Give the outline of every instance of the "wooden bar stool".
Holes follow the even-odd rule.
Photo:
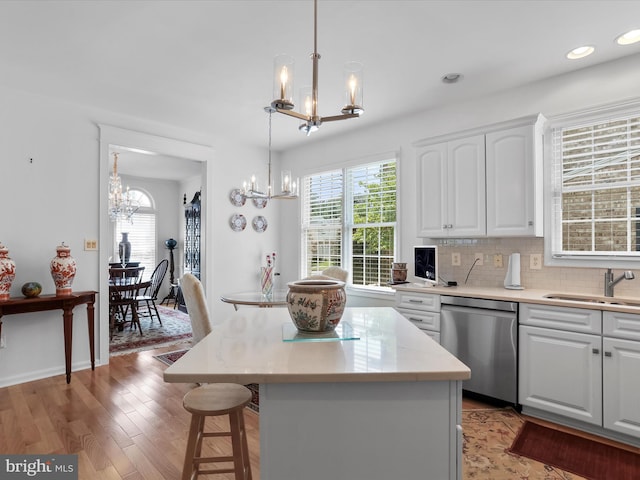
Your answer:
[[[245,406],[249,404],[252,397],[252,392],[242,385],[226,383],[204,385],[193,389],[184,396],[183,405],[192,415],[183,471],[182,480],[194,480],[200,475],[235,473],[235,480],[252,480],[243,412]],[[204,437],[225,437],[231,437],[232,449],[232,456],[206,457],[201,457],[202,444]],[[230,427],[230,431],[220,432],[204,432],[206,416],[220,416],[228,414]],[[233,462],[233,467],[206,470],[201,468],[202,463]]]

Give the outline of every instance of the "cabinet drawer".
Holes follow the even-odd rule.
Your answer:
[[[415,310],[400,307],[396,309],[406,318],[423,330],[429,330],[440,331],[440,313]]]
[[[403,308],[415,310],[440,312],[440,295],[434,294],[429,294],[397,292],[396,295],[396,306],[399,308]]]
[[[598,334],[602,332],[602,312],[599,310],[595,310],[567,307],[562,307],[521,303],[519,311],[519,323],[522,325],[529,325],[576,332]]]
[[[640,340],[640,315],[626,313],[607,311],[603,311],[603,334],[607,336],[633,340]]]

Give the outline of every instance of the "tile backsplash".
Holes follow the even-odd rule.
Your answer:
[[[503,287],[507,268],[509,255],[513,253],[521,253],[521,283],[525,288],[549,290],[551,292],[569,292],[602,295],[603,291],[605,268],[597,268],[548,267],[544,265],[544,240],[540,238],[502,238],[500,239],[454,240],[443,240],[439,242],[439,273],[444,281],[457,281],[459,285],[464,285],[468,274],[467,286]],[[636,270],[636,279],[618,283],[615,288],[615,296],[623,296],[640,297],[640,270]],[[543,261],[540,269],[530,269],[531,255],[540,255]],[[483,254],[483,265],[476,265],[469,271],[474,262],[476,253]],[[452,257],[454,253],[460,255],[460,266],[452,266]],[[494,255],[502,255],[502,267],[494,266]],[[615,269],[616,277],[623,272],[619,269]]]

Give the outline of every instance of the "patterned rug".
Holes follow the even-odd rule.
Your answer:
[[[171,365],[185,354],[189,349],[183,349],[154,356],[154,357],[167,365]],[[259,412],[259,384],[248,384],[244,385],[252,392],[252,399],[248,407],[256,412]]]
[[[462,410],[462,421],[464,441],[463,448],[463,480],[577,480],[583,478],[537,461],[508,452],[518,433],[525,422],[524,418],[512,409]]]
[[[161,327],[156,317],[151,321],[149,317],[141,317],[142,334],[126,325],[123,331],[116,330],[110,343],[110,355],[121,355],[166,346],[189,342],[192,336],[191,323],[188,315],[178,310],[158,305],[158,309],[162,322]]]

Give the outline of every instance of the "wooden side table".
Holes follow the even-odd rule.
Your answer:
[[[63,310],[63,322],[65,353],[65,360],[66,382],[70,384],[71,372],[72,343],[73,309],[79,304],[87,304],[87,316],[91,366],[92,370],[95,370],[94,313],[94,305],[97,292],[93,291],[84,291],[82,292],[74,292],[70,295],[63,296],[49,295],[44,295],[32,298],[11,298],[5,301],[0,301],[0,335],[2,328],[2,319],[4,315],[27,313],[60,309]]]

